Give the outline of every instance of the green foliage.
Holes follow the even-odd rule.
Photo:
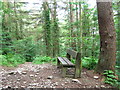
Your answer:
[[[41,64],[49,62],[55,62],[55,59],[50,57],[44,56],[38,56],[34,57],[33,63],[36,64]]]
[[[105,78],[105,81],[103,81],[107,84],[108,84],[118,87],[118,81],[116,80],[116,76],[114,75],[115,73],[111,70],[104,70],[103,76],[104,74]]]
[[[49,56],[50,56],[51,53],[49,52],[51,48],[51,32],[50,27],[51,29],[50,23],[51,25],[50,15],[50,11],[48,5],[48,3],[47,2],[43,2],[43,10],[44,8],[43,13],[43,20],[44,24],[43,22],[44,35],[44,39],[46,47],[46,55]]]
[[[71,61],[74,65],[75,63],[75,59],[71,59]]]
[[[99,60],[93,57],[85,57],[83,58],[82,59],[82,66],[85,68],[90,70],[95,69],[96,65],[98,61]],[[71,62],[75,64],[75,59],[71,59]]]
[[[4,55],[0,55],[0,65],[1,65],[5,64],[3,65],[7,64],[4,62],[7,62],[6,56]]]
[[[2,37],[0,37],[1,39],[1,43],[0,43],[2,46],[2,48],[0,48],[2,52],[0,53],[4,54],[11,53],[11,48],[12,44],[11,46],[12,43],[10,35],[8,32],[2,32],[1,35],[2,33]]]
[[[116,73],[118,76],[118,83],[117,83],[119,90],[120,88],[120,64],[119,64],[117,65],[116,66]]]
[[[25,61],[32,61],[33,59],[34,56],[35,58],[37,51],[36,53],[37,50],[35,49],[39,47],[37,46],[38,45],[34,43],[31,37],[26,38],[21,40],[14,41],[14,46],[13,46],[15,50],[15,53],[21,54],[23,56],[25,56],[23,57],[27,60]],[[39,50],[40,49],[38,49],[38,50]]]
[[[0,55],[0,65],[5,66],[16,66],[25,62],[25,61],[24,57],[18,54],[12,55],[14,54],[9,54],[7,55]]]
[[[96,65],[98,61],[99,60],[93,57],[85,57],[83,58],[82,59],[82,66],[85,68],[90,69],[88,70],[95,69]]]

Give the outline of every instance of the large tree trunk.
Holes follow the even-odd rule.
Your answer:
[[[97,2],[98,16],[99,29],[100,39],[100,56],[97,68],[96,69],[97,72],[101,73],[105,70],[113,70],[113,71],[115,70],[116,56],[116,34],[114,26],[113,15],[112,7],[112,3],[110,2]]]

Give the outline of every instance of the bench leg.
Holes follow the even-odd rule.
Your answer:
[[[75,78],[81,77],[80,76],[80,71],[81,70],[77,69],[75,71]]]
[[[57,58],[57,68],[61,67],[60,66],[60,62]]]
[[[66,75],[66,73],[67,67],[62,67],[62,77],[65,77]]]
[[[81,73],[82,67],[76,67],[75,70],[75,78],[77,78],[81,77]]]

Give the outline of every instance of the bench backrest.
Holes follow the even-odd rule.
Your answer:
[[[77,52],[73,50],[69,49],[67,49],[67,54],[69,54],[71,56],[73,56],[71,57],[75,59],[77,55]]]
[[[67,58],[70,59],[72,55],[72,58],[76,59],[80,59],[81,58],[81,54],[80,53],[70,49],[67,49]]]

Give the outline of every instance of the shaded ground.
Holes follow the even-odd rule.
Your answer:
[[[19,65],[18,67],[14,68],[2,67],[1,72],[0,70],[0,75],[2,75],[1,86],[2,88],[6,88],[10,87],[19,88],[21,87],[26,88],[110,88],[110,86],[105,84],[101,82],[101,77],[93,72],[93,70],[89,70],[83,69],[82,73],[82,77],[77,79],[69,78],[62,78],[61,74],[61,70],[56,67],[56,65],[49,64],[36,65],[29,62],[27,62],[27,63]],[[69,72],[72,72],[72,70],[69,70]]]

